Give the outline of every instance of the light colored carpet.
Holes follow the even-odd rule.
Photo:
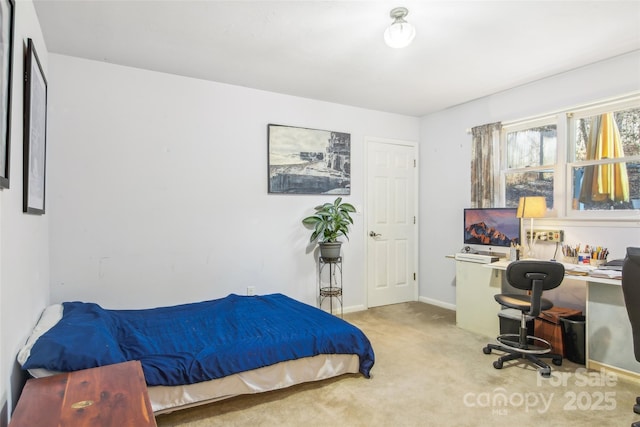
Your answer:
[[[565,360],[561,367],[552,366],[552,378],[544,379],[525,362],[507,362],[501,371],[491,367],[496,354],[486,355],[481,350],[488,342],[487,338],[456,328],[454,312],[420,302],[413,302],[376,308],[361,312],[346,314],[345,319],[362,329],[372,342],[376,357],[370,380],[358,375],[348,375],[315,383],[305,384],[273,392],[238,397],[157,417],[158,427],[179,426],[201,427],[210,426],[490,426],[628,426],[640,418],[631,411],[636,396],[640,394],[640,386],[614,378],[607,381],[597,372],[583,372],[584,367]]]

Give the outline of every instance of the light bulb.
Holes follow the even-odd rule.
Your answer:
[[[393,48],[403,48],[409,45],[415,37],[416,33],[415,28],[410,24],[402,20],[397,20],[384,31],[384,38],[387,45]]]

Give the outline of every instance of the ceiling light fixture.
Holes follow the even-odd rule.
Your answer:
[[[390,11],[390,16],[393,20],[392,24],[384,31],[384,39],[387,45],[393,48],[403,48],[409,45],[415,37],[416,32],[414,26],[410,24],[404,19],[408,13],[408,9],[404,7],[396,7]]]

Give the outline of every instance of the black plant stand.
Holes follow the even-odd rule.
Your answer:
[[[318,270],[319,292],[319,307],[322,308],[322,305],[325,299],[329,298],[329,310],[332,315],[334,311],[334,298],[340,307],[340,317],[343,317],[342,280],[342,257],[332,258],[319,257]]]

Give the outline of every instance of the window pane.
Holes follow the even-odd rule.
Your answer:
[[[507,169],[519,168],[552,165],[556,163],[557,133],[556,124],[511,132],[507,133]]]
[[[626,110],[616,111],[612,113],[613,121],[619,135],[622,150],[617,157],[640,155],[640,108],[636,108]],[[601,151],[594,146],[590,150],[589,141],[589,137],[595,145],[599,123],[602,123],[602,115],[596,115],[575,120],[575,157],[576,161],[590,160],[601,158],[596,155],[594,158],[593,154]],[[606,157],[613,158],[612,152]]]
[[[573,210],[605,210],[640,209],[640,162],[623,162],[600,165],[582,166],[573,167],[572,175],[573,183]]]
[[[553,196],[554,176],[553,171],[549,170],[530,172],[518,173],[507,173],[505,177],[506,187],[506,192],[505,207],[518,207],[520,197],[527,196],[545,196],[548,210],[553,208]]]

